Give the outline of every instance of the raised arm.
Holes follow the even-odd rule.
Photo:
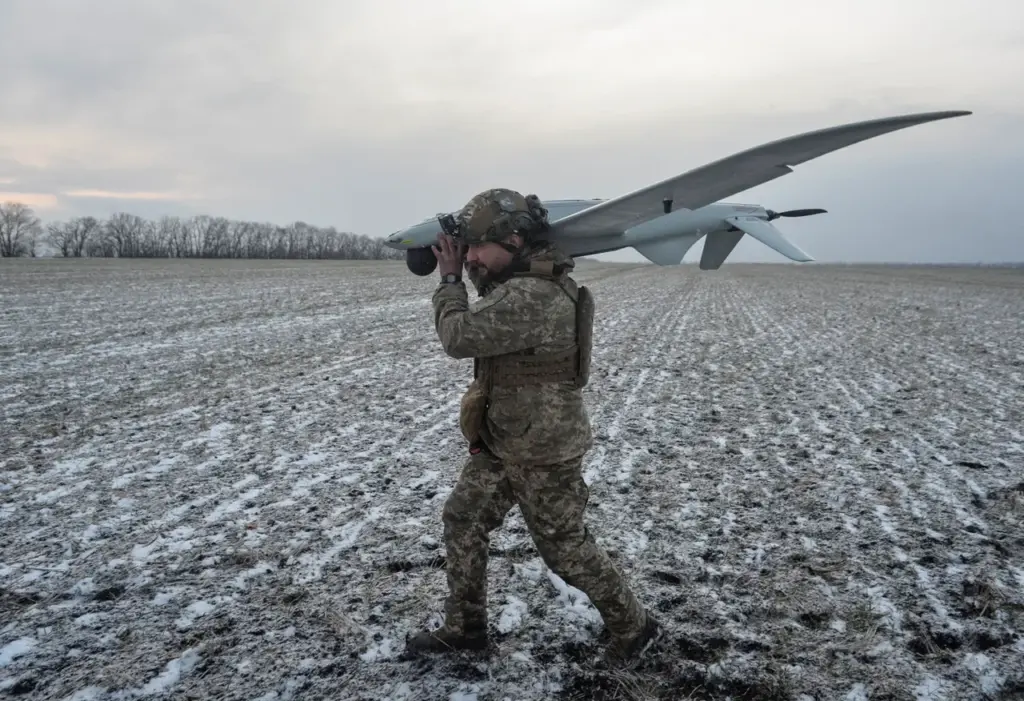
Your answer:
[[[433,295],[435,327],[446,353],[455,358],[487,357],[520,351],[541,344],[545,334],[544,297],[529,294],[536,282],[531,280],[513,280],[499,286],[486,296],[470,305],[465,284],[461,282],[453,284],[441,283]]]

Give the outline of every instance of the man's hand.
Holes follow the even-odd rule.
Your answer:
[[[431,247],[438,261],[438,272],[442,276],[452,273],[457,275],[461,275],[463,268],[463,250],[461,245],[456,243],[452,237],[443,233],[438,236],[438,245]]]

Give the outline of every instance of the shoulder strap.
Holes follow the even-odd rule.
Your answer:
[[[575,303],[577,299],[564,285],[563,266],[557,266],[551,261],[539,261],[535,260],[530,262],[530,266],[528,270],[521,270],[513,273],[513,276],[520,277],[537,277],[548,280],[554,283]]]
[[[549,261],[539,261],[535,260],[531,261],[530,270],[531,273],[554,277],[555,277],[554,269],[555,267],[553,262]]]
[[[512,273],[513,276],[526,277],[540,277],[553,279],[557,279],[561,273],[561,266],[556,272],[554,263],[550,261],[539,261],[535,260],[530,262],[529,267],[525,269],[521,268]]]

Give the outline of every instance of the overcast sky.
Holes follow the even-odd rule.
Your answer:
[[[776,181],[729,198],[773,208],[825,207],[830,214],[778,223],[795,242],[820,260],[1024,261],[1024,235],[1017,200],[1024,192],[1024,6],[1019,0],[579,0],[497,2],[462,0],[4,0],[0,7],[0,198],[27,201],[44,220],[129,211],[146,216],[204,213],[284,224],[297,220],[380,237],[438,211],[454,209],[482,189],[501,185],[539,194],[542,198],[614,196],[769,140],[845,122],[919,111],[968,109],[971,116],[914,127],[829,154]],[[744,241],[732,260],[786,260],[756,243]]]

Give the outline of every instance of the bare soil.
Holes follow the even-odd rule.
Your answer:
[[[576,278],[594,290],[598,312],[593,382],[585,391],[597,438],[584,466],[592,494],[588,523],[668,630],[662,649],[631,670],[608,670],[601,662],[601,619],[583,594],[567,586],[540,561],[516,509],[492,539],[490,582],[494,653],[408,660],[401,654],[406,634],[438,624],[445,587],[440,511],[465,455],[455,413],[472,365],[444,356],[432,326],[430,298],[436,279],[412,277],[402,263],[285,261],[3,261],[0,274],[0,695],[80,701],[141,698],[222,699],[458,699],[1022,699],[1024,687],[1024,270],[1007,268],[729,264],[716,271],[581,262]]]

